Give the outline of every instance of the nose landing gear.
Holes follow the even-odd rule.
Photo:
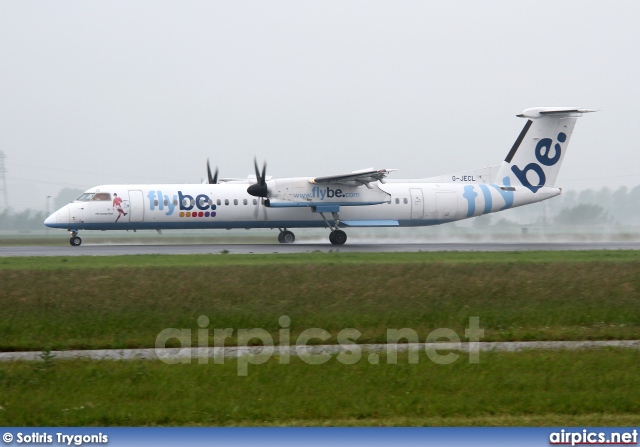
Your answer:
[[[77,237],[78,232],[76,231],[70,231],[71,236],[70,237],[69,241],[71,246],[80,246],[82,242],[81,238],[78,235]]]

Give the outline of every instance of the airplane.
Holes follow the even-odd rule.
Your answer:
[[[200,184],[153,184],[103,185],[90,188],[76,200],[51,214],[44,222],[47,227],[65,229],[70,233],[70,245],[81,245],[80,230],[138,230],[191,229],[277,228],[279,243],[293,243],[296,237],[290,228],[328,228],[330,244],[341,245],[347,241],[347,235],[343,228],[376,227],[408,227],[438,225],[539,202],[560,195],[562,190],[554,185],[578,117],[595,110],[573,107],[537,107],[527,109],[515,116],[528,119],[503,162],[499,165],[427,178],[396,180],[386,178],[395,169],[367,169],[339,175],[274,179],[266,175],[266,162],[260,171],[254,158],[255,175],[244,179],[218,179],[218,169],[213,176],[207,160],[207,182]]]

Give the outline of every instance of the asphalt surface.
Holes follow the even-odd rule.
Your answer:
[[[342,246],[334,246],[327,242],[282,244],[227,244],[149,245],[84,244],[79,247],[66,246],[0,246],[0,257],[21,256],[109,256],[155,254],[217,254],[224,252],[235,254],[305,253],[318,251],[325,252],[333,251],[348,252],[399,252],[440,251],[521,251],[548,250],[640,250],[640,242],[555,242],[507,243],[493,242],[471,243],[393,243],[383,241],[378,243],[348,243]]]
[[[59,359],[125,360],[159,360],[169,361],[187,358],[196,359],[202,357],[213,358],[222,356],[227,358],[248,355],[258,355],[262,353],[263,347],[227,347],[223,348],[127,349],[52,351],[47,355]],[[513,342],[442,343],[397,344],[397,352],[405,352],[411,347],[423,351],[427,349],[452,350],[467,352],[489,351],[494,352],[513,352],[525,350],[568,350],[605,348],[612,347],[634,349],[640,349],[640,340],[625,340],[621,341],[559,341]],[[318,345],[310,346],[272,347],[272,353],[281,355],[283,349],[288,350],[291,355],[312,354],[316,355],[322,353],[335,354],[345,351],[353,352],[353,345]],[[45,354],[37,351],[27,352],[6,352],[0,353],[0,361],[43,361]],[[386,353],[389,345],[383,344],[363,344],[358,346],[363,353],[370,353],[366,360],[373,364],[378,363],[379,357],[376,353]]]

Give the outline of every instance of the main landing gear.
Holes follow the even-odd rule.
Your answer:
[[[78,235],[77,237],[78,232],[76,231],[70,231],[71,236],[70,237],[69,241],[71,246],[80,246],[82,242],[81,238]]]
[[[337,229],[330,232],[329,238],[330,242],[334,245],[343,245],[347,240],[347,234],[343,231],[339,229]]]
[[[343,231],[338,228],[340,221],[338,212],[332,212],[333,220],[333,227],[325,217],[323,212],[319,212],[326,224],[331,230],[329,237],[329,241],[334,245],[342,245],[346,243],[347,239],[347,234]]]
[[[285,228],[284,230],[280,229],[280,232],[278,236],[278,242],[284,244],[289,244],[295,242],[295,237],[294,233],[290,231]]]

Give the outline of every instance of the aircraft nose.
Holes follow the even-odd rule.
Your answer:
[[[68,226],[69,222],[69,206],[67,205],[54,212],[50,216],[45,219],[44,224],[45,226],[53,228],[64,228]]]
[[[57,222],[56,215],[56,213],[54,213],[45,219],[44,224],[46,226],[50,227],[54,226]]]

